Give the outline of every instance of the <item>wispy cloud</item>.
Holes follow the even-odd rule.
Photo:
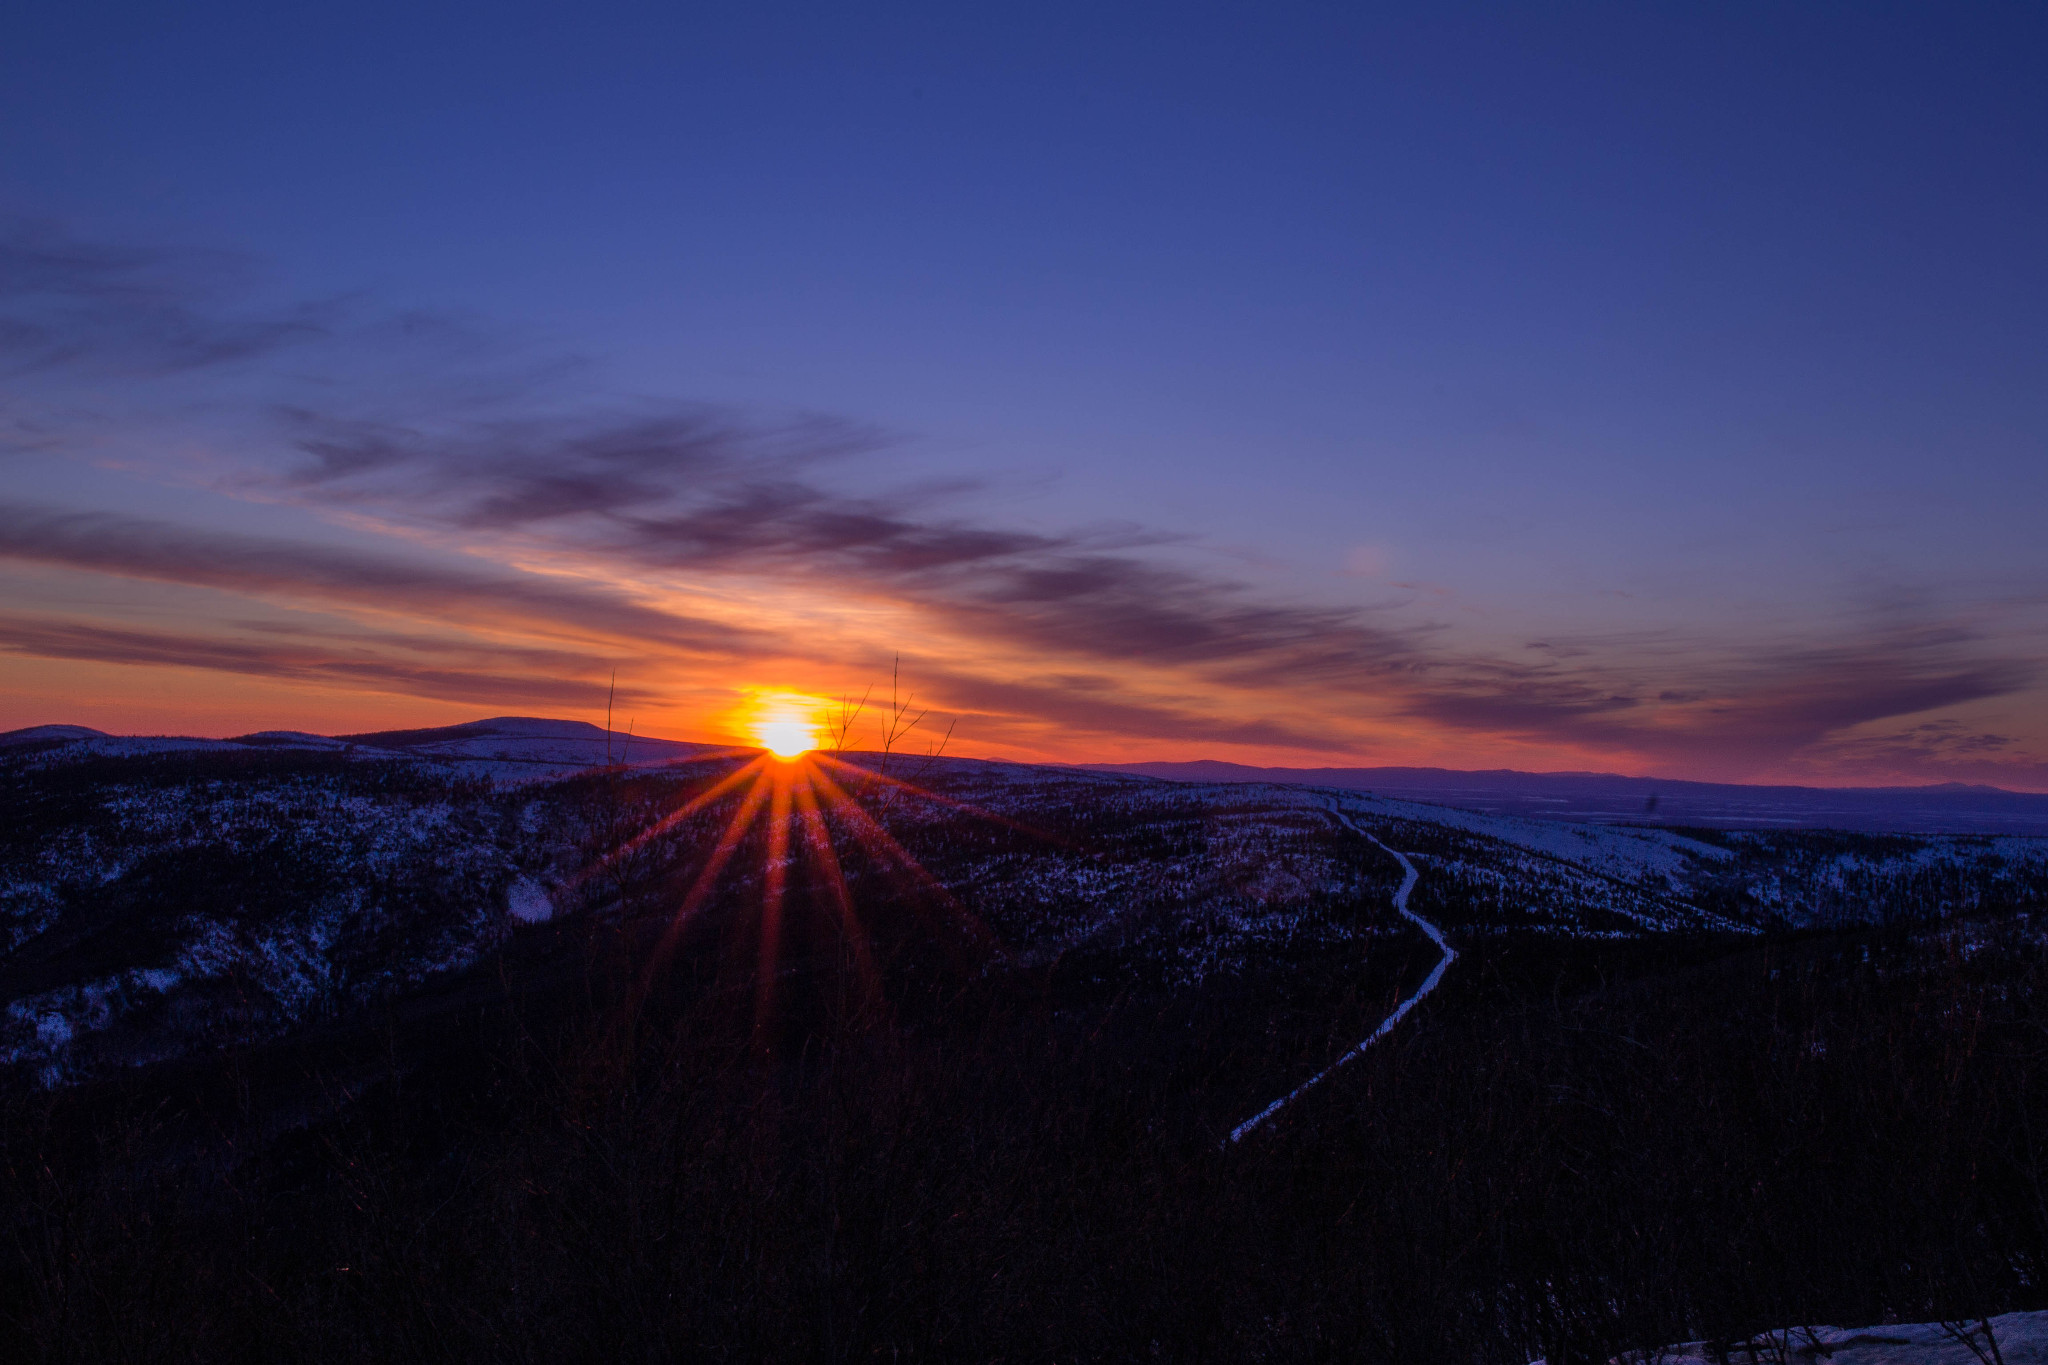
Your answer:
[[[0,557],[137,578],[303,600],[325,601],[388,612],[504,627],[521,625],[557,636],[629,638],[684,651],[728,657],[762,653],[771,641],[746,627],[651,608],[601,587],[507,569],[462,569],[404,553],[400,545],[381,553],[186,527],[146,518],[0,502]]]
[[[1292,675],[1375,674],[1410,657],[1415,630],[1370,623],[1361,612],[1298,605],[1256,596],[1240,584],[1142,556],[1164,538],[1125,527],[1055,535],[1014,530],[947,513],[962,490],[903,489],[886,496],[855,496],[810,475],[880,443],[866,428],[819,419],[783,426],[748,426],[725,415],[697,408],[657,417],[498,421],[450,435],[336,424],[299,439],[310,460],[280,476],[293,494],[460,532],[510,532],[640,572],[777,574],[795,581],[849,584],[916,605],[959,632],[1086,659],[1179,665]],[[297,413],[295,423],[320,426],[309,414]]]
[[[1575,655],[1572,664],[1484,672],[1473,680],[1447,677],[1409,699],[1407,713],[1479,733],[1641,754],[1676,765],[1736,771],[1777,767],[1830,737],[1873,722],[2016,694],[2032,686],[2041,674],[2038,660],[2014,655],[1964,629],[1894,620],[1873,622],[1856,636],[1818,645],[1755,641],[1736,649],[1659,650],[1654,660]],[[1682,673],[1683,686],[1657,686],[1674,672]]]
[[[229,498],[294,503],[347,528],[315,543],[16,498],[0,502],[0,558],[342,610],[356,634],[291,639],[167,619],[148,629],[24,610],[0,623],[6,648],[60,658],[195,667],[502,705],[588,705],[591,658],[634,656],[656,673],[681,660],[722,667],[845,648],[874,620],[893,634],[832,663],[860,669],[901,645],[934,704],[980,716],[985,734],[1086,757],[1072,737],[1409,759],[1419,751],[1475,754],[1490,745],[1721,775],[1779,770],[1796,758],[1915,767],[2024,756],[2025,739],[1952,729],[1936,713],[2037,687],[2039,654],[1923,603],[1836,623],[1797,640],[1689,633],[1684,622],[1636,638],[1544,638],[1518,654],[1475,648],[1425,604],[1344,607],[1253,585],[1201,565],[1173,537],[1135,526],[1024,529],[1002,516],[999,491],[971,480],[884,485],[873,467],[893,438],[864,422],[826,415],[758,416],[715,405],[604,398],[565,356],[502,363],[485,330],[380,312],[366,302],[250,306],[233,258],[105,247],[38,224],[0,227],[0,399],[24,447],[66,435],[22,425],[22,402],[109,373],[173,382],[192,408],[230,413],[237,439],[219,443],[213,485]],[[750,607],[780,595],[793,612],[840,613],[840,631],[789,632]],[[37,422],[90,424],[90,405],[43,403]],[[1915,716],[1929,718],[1849,752],[1842,737]],[[1351,571],[1384,576],[1376,550],[1354,554]],[[402,335],[404,366],[384,353]]]
[[[281,308],[237,311],[229,305],[235,278],[248,264],[224,253],[139,249],[83,240],[48,222],[0,221],[0,373],[21,374],[75,367],[114,374],[160,376],[253,360],[330,333],[341,312],[336,302],[302,303]]]
[[[514,648],[460,648],[438,640],[430,647],[435,659],[415,659],[389,639],[351,640],[306,638],[259,640],[212,637],[198,630],[151,631],[9,614],[0,616],[0,649],[46,658],[128,665],[187,668],[313,683],[329,688],[349,687],[489,706],[592,708],[605,702],[608,688],[601,678],[576,676],[589,670],[588,658],[556,652]],[[629,704],[651,699],[643,689],[627,687],[617,699]]]

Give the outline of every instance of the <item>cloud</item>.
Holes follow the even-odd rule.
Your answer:
[[[280,309],[237,311],[229,306],[233,279],[246,265],[229,255],[119,247],[78,239],[54,224],[0,220],[0,373],[22,374],[66,368],[124,375],[163,376],[251,360],[331,333],[341,310],[334,303],[303,303]]]
[[[1027,529],[1005,519],[997,488],[970,480],[882,487],[870,459],[895,439],[865,423],[829,416],[760,417],[711,404],[614,400],[573,382],[573,358],[515,355],[487,327],[376,309],[368,302],[245,306],[247,264],[228,256],[103,246],[42,224],[0,226],[0,430],[14,447],[55,448],[92,413],[24,405],[27,387],[116,374],[174,380],[173,398],[235,430],[218,457],[236,463],[216,486],[233,497],[297,503],[353,528],[353,545],[295,541],[0,500],[0,557],[267,598],[336,604],[375,626],[350,639],[266,639],[201,627],[149,629],[7,617],[7,647],[58,656],[260,672],[501,704],[581,697],[578,643],[620,657],[749,661],[798,657],[805,645],[767,627],[650,603],[762,594],[843,618],[842,640],[871,619],[910,629],[905,645],[935,701],[984,716],[991,730],[1307,750],[1369,746],[1376,730],[1465,750],[1500,743],[1633,756],[1677,768],[1769,769],[1798,754],[1846,753],[1835,736],[2033,687],[2040,673],[2029,651],[1900,610],[1791,645],[1667,629],[1625,638],[1542,637],[1509,655],[1477,649],[1415,605],[1353,608],[1250,585],[1191,563],[1174,538],[1131,526]],[[1916,761],[2007,752],[1992,736],[1917,727],[1864,747]],[[1384,578],[1390,552],[1361,544],[1346,557],[1349,574]],[[450,623],[452,639],[432,642],[393,617]],[[501,648],[455,644],[462,632],[521,641]],[[512,567],[539,563],[576,570],[575,577]]]
[[[446,532],[509,532],[620,568],[667,573],[766,574],[847,588],[913,605],[962,635],[1085,659],[1229,670],[1234,685],[1278,677],[1372,676],[1411,656],[1413,633],[1370,624],[1355,610],[1303,606],[1254,596],[1242,584],[1142,556],[1164,538],[1123,527],[1065,534],[1020,531],[947,514],[946,505],[963,491],[909,488],[880,496],[851,494],[815,475],[882,442],[872,430],[824,419],[754,427],[713,409],[691,408],[666,414],[496,421],[442,434],[335,421],[293,413],[305,461],[280,475],[279,490],[316,504],[339,504]]]
[[[1144,537],[1119,532],[1134,549],[1102,549],[1110,537],[1015,531],[944,515],[934,496],[852,497],[798,477],[858,447],[834,427],[759,432],[701,410],[607,426],[569,421],[503,422],[452,439],[359,430],[347,445],[326,438],[282,484],[296,495],[455,534],[506,532],[615,572],[681,574],[700,582],[734,574],[768,575],[914,608],[979,655],[989,650],[1061,661],[1099,679],[1091,688],[1009,679],[935,655],[919,663],[946,706],[1094,734],[1304,750],[1326,749],[1357,726],[1273,721],[1272,714],[1320,713],[1346,723],[1346,693],[1368,685],[1380,706],[1451,733],[1637,754],[1680,765],[1771,766],[1852,726],[2018,691],[2035,675],[2026,661],[1973,658],[1978,642],[1952,628],[1889,627],[1871,639],[1718,660],[1675,687],[1658,676],[1688,650],[1661,634],[1635,663],[1583,642],[1547,643],[1534,664],[1432,645],[1428,626],[1384,627],[1353,611],[1273,600],[1231,581],[1144,557]],[[565,632],[731,659],[787,654],[788,641],[731,625],[653,609],[599,587],[541,575],[451,568],[392,555],[177,528],[138,519],[0,504],[0,554],[132,576]],[[1192,704],[1164,702],[1158,688],[1193,693]]]
[[[335,602],[358,608],[498,627],[520,625],[560,636],[627,639],[677,650],[730,657],[768,653],[780,643],[749,628],[652,609],[601,587],[510,570],[476,571],[432,563],[422,558],[215,531],[199,531],[149,519],[0,502],[0,557],[131,577],[253,594]]]
[[[0,615],[0,649],[40,657],[129,665],[182,667],[307,682],[331,688],[353,687],[490,706],[560,706],[588,710],[606,699],[606,681],[573,677],[591,665],[586,657],[521,649],[457,649],[436,641],[438,653],[466,658],[470,667],[403,658],[390,640],[245,640],[210,638],[197,633],[136,630],[15,615]],[[639,702],[651,694],[621,687],[619,701]]]
[[[1259,716],[1218,716],[1191,705],[1134,699],[1113,680],[1057,678],[1039,682],[999,679],[938,664],[920,670],[920,680],[943,696],[951,708],[992,716],[1027,718],[1028,727],[1001,727],[1038,741],[1048,729],[1055,734],[1087,733],[1094,736],[1151,739],[1314,751],[1329,749],[1330,735]]]
[[[2033,660],[1986,656],[1986,643],[1955,627],[1890,623],[1862,638],[1829,645],[1748,648],[1717,661],[1693,651],[1690,686],[1657,688],[1648,678],[1626,679],[1613,690],[1601,685],[1629,664],[1609,659],[1575,674],[1554,666],[1472,681],[1449,679],[1408,699],[1407,714],[1479,732],[1600,749],[1623,749],[1677,763],[1737,768],[1770,767],[1859,725],[2017,693],[2032,685],[2040,671]],[[1662,662],[1642,671],[1653,675],[1670,665]]]
[[[1832,738],[1814,748],[1809,758],[1832,772],[1853,774],[1864,780],[1891,781],[1941,780],[1987,782],[2003,786],[2048,789],[2048,763],[2023,737],[1991,731],[1952,716],[1874,732],[1867,729]]]
[[[1943,720],[1928,722],[1866,740],[1866,747],[1902,756],[1955,758],[1960,757],[1974,758],[2000,754],[2016,744],[2014,737],[1990,732],[1972,732],[1958,720]]]
[[[625,518],[705,493],[768,488],[797,469],[880,447],[881,433],[847,422],[815,415],[777,424],[744,421],[729,411],[707,404],[675,404],[640,413],[608,412],[594,418],[560,414],[498,414],[442,431],[292,408],[283,410],[289,440],[306,459],[283,472],[281,484],[326,500],[375,506],[401,499],[422,515],[471,529],[512,530],[594,515]]]

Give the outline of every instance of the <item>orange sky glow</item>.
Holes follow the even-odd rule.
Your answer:
[[[453,723],[495,714],[539,714],[600,722],[615,669],[614,726],[650,736],[757,746],[772,726],[782,748],[824,744],[841,698],[869,698],[846,741],[851,748],[879,746],[892,666],[900,656],[902,698],[931,715],[908,742],[921,753],[952,725],[949,753],[1046,761],[1115,761],[1204,757],[1289,766],[1402,765],[1647,772],[1718,780],[1911,781],[1911,766],[1858,755],[1855,725],[1771,757],[1775,708],[1796,710],[1832,686],[1824,667],[1758,681],[1726,667],[1724,689],[1666,690],[1654,708],[1606,702],[1582,685],[1584,738],[1515,726],[1514,694],[1481,697],[1500,717],[1477,725],[1438,703],[1474,689],[1470,675],[1437,679],[1457,662],[1361,669],[1355,656],[1319,668],[1315,642],[1281,641],[1276,656],[1211,660],[1194,651],[1106,660],[1100,641],[1062,652],[1056,640],[1005,638],[1003,622],[808,573],[707,575],[692,583],[639,571],[606,578],[598,562],[485,554],[472,542],[455,553],[517,585],[571,585],[644,614],[646,621],[687,620],[724,634],[695,649],[556,608],[499,610],[485,597],[467,614],[319,584],[231,581],[201,572],[110,575],[71,565],[30,567],[38,596],[69,598],[70,616],[14,617],[45,632],[0,658],[0,728],[64,721],[121,733],[235,734],[274,728],[346,733]]]

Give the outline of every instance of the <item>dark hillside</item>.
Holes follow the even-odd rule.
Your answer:
[[[95,1358],[226,1359],[1025,1358],[1184,1359],[1598,1359],[1620,1347],[1793,1322],[1930,1317],[2038,1304],[2048,1225],[2035,1196],[2045,1102],[2034,1060],[2044,953],[2031,924],[1916,934],[1860,931],[1737,950],[1502,937],[1473,950],[1426,1020],[1243,1148],[1218,1151],[1215,1116],[1253,1096],[1233,1052],[1312,1066],[1327,1034],[1251,980],[1193,998],[1094,993],[1053,973],[912,984],[909,963],[876,1004],[826,968],[788,993],[805,1027],[764,1047],[742,984],[750,945],[711,941],[633,1011],[628,946],[590,940],[554,987],[478,994],[344,1038],[199,1066],[166,1090],[135,1081],[11,1099],[5,1140],[13,1234],[4,1303],[16,1359],[58,1346]],[[327,1108],[279,1131],[264,1112],[280,1085]],[[1347,986],[1295,979],[1286,997],[1345,1009]]]
[[[1219,1141],[1238,1121],[1346,1053],[1432,968],[1431,944],[1390,912],[1396,863],[1289,788],[1197,787],[971,763],[935,767],[922,795],[839,770],[845,802],[747,825],[733,760],[517,786],[453,782],[442,768],[280,752],[107,760],[14,772],[9,1020],[19,1030],[73,1029],[0,1074],[0,1358],[32,1360],[1172,1359],[1578,1361],[1636,1346],[1801,1322],[1910,1320],[2041,1305],[2048,1255],[2040,1001],[2048,954],[2025,848],[1737,835],[1510,844],[1521,828],[1433,825],[1419,807],[1346,809],[1419,866],[1414,905],[1450,929],[1461,957],[1398,1031],[1236,1147]],[[1798,930],[1767,907],[1849,896],[1881,871],[1891,907]],[[209,976],[192,944],[237,946]],[[1718,887],[1721,921],[1681,898]],[[142,973],[187,969],[159,991]]]

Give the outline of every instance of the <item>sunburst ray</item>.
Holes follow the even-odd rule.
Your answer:
[[[815,786],[819,775],[810,767],[800,773],[794,791],[799,816],[805,831],[806,852],[817,865],[839,923],[841,937],[853,958],[864,1002],[879,994],[880,981],[843,872]]]

